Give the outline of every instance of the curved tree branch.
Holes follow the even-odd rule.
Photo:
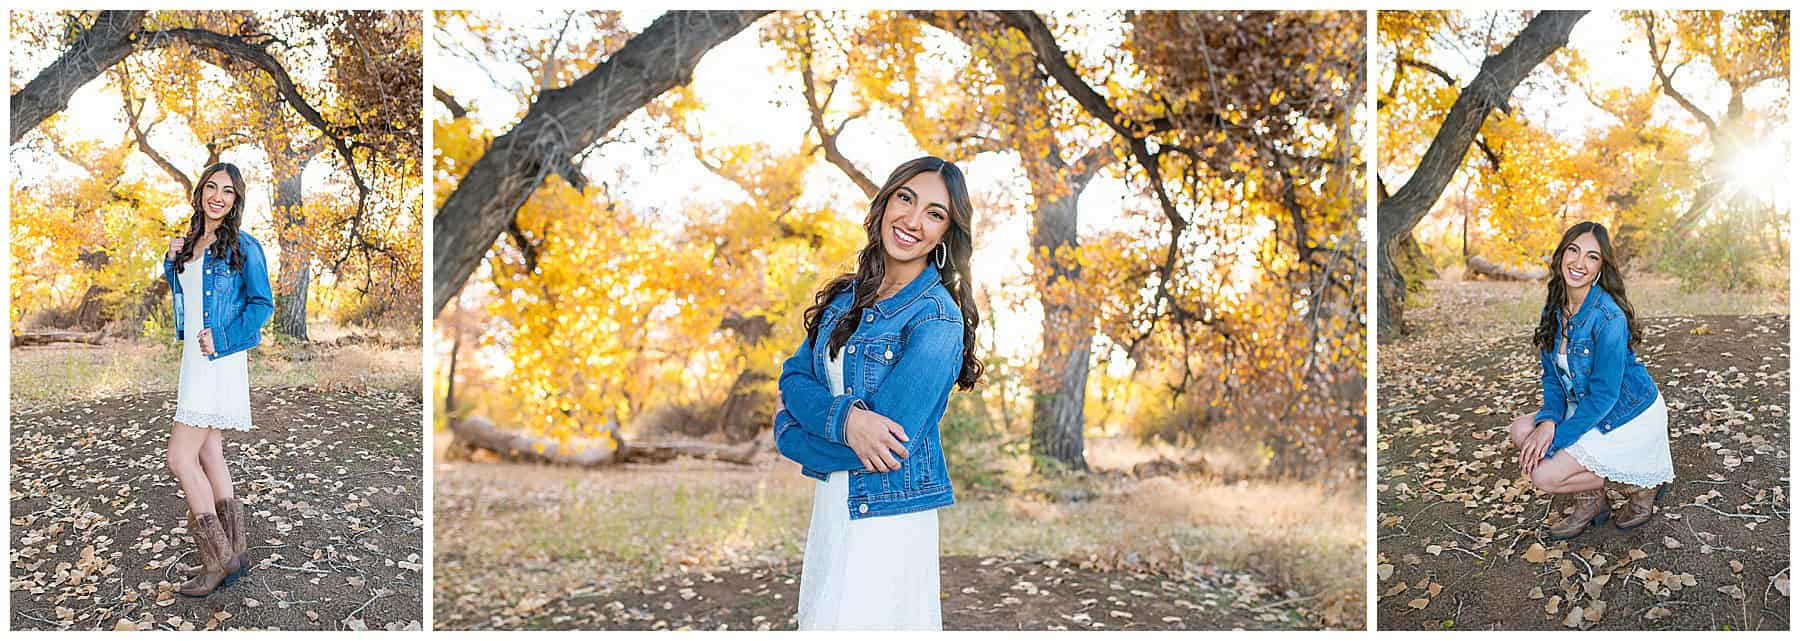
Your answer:
[[[1649,56],[1656,76],[1663,93],[1671,98],[1687,112],[1701,122],[1710,135],[1717,130],[1717,122],[1701,108],[1673,86],[1672,81],[1673,71],[1666,70],[1664,66],[1670,45],[1665,44],[1662,50],[1658,52],[1658,47],[1654,16],[1648,12],[1643,12],[1639,15],[1645,31]]]
[[[134,51],[134,39],[146,15],[146,11],[104,11],[58,59],[39,73],[22,89],[11,96],[11,143],[17,143],[24,135],[50,116],[66,108],[68,100],[74,92]]]
[[[1505,104],[1515,87],[1548,56],[1565,45],[1574,26],[1587,12],[1583,11],[1543,11],[1534,16],[1527,25],[1505,48],[1484,60],[1476,77],[1460,92],[1410,177],[1396,192],[1379,202],[1377,210],[1377,249],[1380,278],[1379,335],[1385,340],[1395,337],[1400,329],[1401,304],[1404,298],[1404,281],[1391,257],[1398,239],[1407,235],[1430,208],[1454,174],[1488,115]]]
[[[838,168],[857,185],[867,197],[872,198],[878,193],[879,187],[867,174],[863,172],[842,152],[837,144],[837,137],[853,117],[844,121],[834,130],[827,129],[823,119],[825,107],[829,104],[831,95],[827,95],[823,103],[817,98],[812,61],[812,49],[809,41],[800,47],[799,57],[803,96],[809,112],[811,127],[819,136],[820,144],[829,162]]]
[[[585,184],[571,161],[626,117],[669,89],[688,82],[694,67],[705,53],[751,24],[769,11],[676,11],[666,13],[592,70],[565,87],[542,91],[516,126],[494,140],[441,205],[433,224],[433,315],[459,290],[518,210],[551,172],[560,173],[579,189]]]

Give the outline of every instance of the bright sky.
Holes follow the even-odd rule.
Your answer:
[[[760,43],[757,26],[752,26],[708,53],[696,67],[691,87],[705,108],[699,118],[708,145],[766,143],[777,149],[791,149],[802,142],[809,117],[799,94],[797,75],[780,70],[780,50]],[[618,144],[605,146],[588,158],[583,168],[590,177],[607,177],[612,195],[632,204],[632,210],[678,212],[738,196],[736,187],[711,174],[684,150],[650,155],[646,145]],[[1023,213],[1030,191],[1013,158],[999,154],[987,154],[961,163],[977,206],[984,202],[1012,203],[1013,212],[978,234],[971,267],[979,287],[993,293],[1007,283],[1024,288],[1029,218]],[[489,78],[490,71],[506,85],[529,83],[520,67],[503,64],[488,65],[487,72],[454,54],[440,53],[432,59],[432,81],[471,107],[484,126],[496,130],[506,127],[524,105]],[[877,112],[850,125],[838,140],[841,150],[878,183],[895,165],[922,154],[893,113]],[[1081,226],[1085,233],[1122,224],[1124,207],[1148,208],[1120,180],[1103,177],[1094,180],[1079,202]],[[806,193],[838,207],[845,219],[860,224],[868,199],[839,170],[821,160],[809,173]],[[1041,310],[1034,304],[1016,311],[997,304],[993,321],[1018,330],[1003,334],[999,350],[1014,358],[1035,353],[1039,347]],[[658,12],[625,12],[625,22],[634,32],[645,28]],[[1110,43],[1098,37],[1091,41],[1063,45],[1091,54]],[[621,123],[620,129],[646,129],[650,122],[641,112]],[[545,22],[538,14],[506,14],[526,24]],[[946,35],[940,44],[952,55],[963,47]],[[990,208],[976,216],[999,214]],[[1111,367],[1129,367],[1128,361]]]

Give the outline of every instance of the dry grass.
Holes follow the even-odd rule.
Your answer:
[[[1455,305],[1472,304],[1471,315],[1457,322],[1478,328],[1506,327],[1527,334],[1535,324],[1542,309],[1545,289],[1541,282],[1460,281],[1460,270],[1446,270],[1443,280],[1428,281],[1426,290],[1415,295],[1414,309],[1444,304]],[[1764,292],[1689,290],[1683,288],[1679,279],[1664,275],[1647,273],[1626,275],[1627,292],[1638,316],[1785,314],[1788,309],[1788,294],[1786,290]]]
[[[769,454],[752,467],[683,460],[664,465],[629,466],[595,471],[497,463],[438,463],[435,511],[438,555],[454,557],[465,580],[484,580],[520,564],[547,569],[529,575],[546,583],[533,588],[551,593],[593,580],[644,580],[686,566],[708,566],[753,556],[795,560],[802,554],[815,482],[800,476],[796,465]],[[939,514],[943,555],[1044,555],[1067,558],[1179,557],[1189,562],[1258,572],[1284,588],[1307,594],[1360,592],[1364,583],[1364,500],[1359,487],[1346,492],[1299,482],[1245,481],[1229,484],[1205,477],[1162,477],[1141,481],[1117,475],[1092,475],[1039,483],[1032,491],[983,496],[967,494]],[[1100,460],[1127,461],[1122,443],[1099,441]],[[1085,488],[1093,498],[1074,502],[1050,500],[1060,489]]]
[[[11,398],[15,412],[73,400],[90,399],[148,391],[173,391],[178,384],[179,345],[142,340],[110,342],[102,346],[64,344],[11,349]],[[252,387],[306,386],[387,390],[418,396],[421,388],[421,352],[417,347],[393,348],[359,345],[330,348],[316,345],[306,348],[286,347],[267,341],[251,353],[250,370]]]

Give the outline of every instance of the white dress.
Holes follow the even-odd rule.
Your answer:
[[[798,607],[799,630],[942,630],[939,589],[938,522],[936,509],[905,514],[850,520],[848,506],[849,472],[837,471],[817,483],[803,564]],[[843,393],[841,352],[828,362],[828,384],[834,395]]]
[[[177,407],[173,420],[196,427],[247,431],[252,428],[246,350],[210,361],[201,351],[198,334],[204,327],[204,251],[186,265],[177,276],[182,290],[184,310],[184,337],[178,387]],[[220,338],[215,331],[215,348]]]
[[[1582,466],[1604,479],[1641,487],[1652,487],[1674,480],[1674,472],[1667,425],[1668,411],[1660,391],[1649,407],[1625,424],[1603,433],[1597,429],[1588,431],[1566,449]],[[1559,375],[1568,376],[1567,353],[1558,353]],[[1575,413],[1578,404],[1570,403],[1566,410],[1565,419]]]

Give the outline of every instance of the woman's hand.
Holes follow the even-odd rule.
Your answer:
[[[901,426],[889,419],[871,411],[853,406],[845,420],[845,440],[865,466],[865,472],[888,472],[900,469],[900,459],[906,459],[908,454],[902,443],[909,440]]]
[[[170,260],[173,260],[181,251],[185,244],[185,238],[178,236],[171,239],[169,251],[167,255]]]
[[[197,336],[203,356],[212,357],[215,353],[215,351],[210,328],[203,328]]]
[[[1539,422],[1521,444],[1521,449],[1519,462],[1521,469],[1525,475],[1529,476],[1544,459],[1544,455],[1554,439],[1555,433],[1555,424],[1547,420]]]

